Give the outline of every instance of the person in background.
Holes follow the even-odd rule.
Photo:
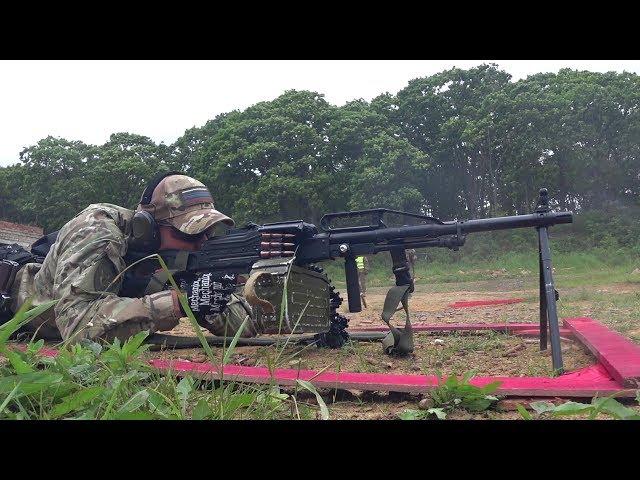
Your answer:
[[[409,249],[405,251],[407,261],[411,268],[412,276],[415,280],[415,265],[418,259],[417,254],[415,249]]]
[[[358,271],[358,277],[360,286],[361,298],[363,306],[367,309],[366,296],[366,278],[368,273],[369,267],[368,260],[366,256],[359,256],[355,258]]]

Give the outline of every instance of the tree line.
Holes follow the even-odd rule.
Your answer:
[[[0,219],[43,226],[47,232],[58,228],[90,203],[106,202],[134,208],[148,179],[161,169],[177,169],[201,180],[210,188],[217,208],[233,217],[237,223],[301,219],[317,223],[324,213],[365,208],[383,207],[433,215],[444,219],[469,218],[531,212],[540,186],[548,187],[555,206],[579,212],[619,206],[639,206],[640,178],[640,76],[630,73],[598,73],[565,69],[557,73],[540,73],[517,81],[493,64],[465,70],[456,68],[413,80],[396,94],[384,93],[371,101],[355,100],[338,107],[330,104],[321,93],[290,90],[272,101],[260,102],[242,111],[224,112],[200,127],[191,128],[171,145],[157,144],[147,137],[131,133],[114,133],[104,145],[90,145],[79,141],[48,137],[20,152],[19,163],[0,169]]]

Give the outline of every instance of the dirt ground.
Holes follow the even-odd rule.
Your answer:
[[[380,343],[350,342],[340,350],[319,349],[314,346],[300,347],[237,347],[233,356],[233,363],[244,365],[276,365],[283,368],[341,371],[460,375],[472,370],[477,375],[548,376],[552,373],[550,351],[540,352],[537,339],[493,332],[439,334],[415,332],[415,354],[405,358],[392,358],[383,353]],[[485,281],[438,285],[426,285],[417,280],[416,289],[410,304],[412,321],[430,323],[493,323],[538,322],[538,290],[524,287],[536,283],[510,279],[491,278]],[[639,314],[640,284],[614,284],[586,289],[582,287],[561,289],[560,316],[592,316],[640,343],[640,323]],[[417,409],[422,396],[404,394],[349,391],[322,391],[333,419],[393,419],[405,409]],[[340,311],[350,319],[349,328],[378,326],[383,325],[380,316],[387,288],[370,288],[367,293],[368,308],[357,314],[348,313],[345,301]],[[448,419],[520,419],[513,401],[505,400],[498,403],[497,407],[478,414],[456,409],[448,415]],[[579,342],[563,339],[562,346],[566,371],[573,371],[595,363],[595,359]],[[525,303],[456,309],[447,306],[455,301],[506,298],[525,298]],[[178,358],[195,362],[208,361],[201,349],[153,351],[153,357]],[[171,335],[193,335],[191,326],[185,318]],[[399,312],[394,320],[401,327],[404,313]],[[216,356],[221,357],[221,349],[213,349]]]

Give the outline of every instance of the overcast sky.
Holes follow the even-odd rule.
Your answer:
[[[0,166],[17,163],[22,149],[49,135],[100,145],[107,141],[111,133],[128,132],[148,136],[157,142],[171,143],[193,126],[200,126],[218,114],[236,109],[244,109],[256,102],[273,99],[288,89],[305,89],[323,93],[330,103],[337,105],[359,98],[369,100],[384,92],[394,93],[406,86],[410,79],[430,75],[452,67],[470,68],[485,62],[496,63],[516,80],[537,72],[555,72],[564,67],[602,72],[624,70],[640,74],[640,61],[481,61],[445,60],[429,61],[342,61],[0,61]]]

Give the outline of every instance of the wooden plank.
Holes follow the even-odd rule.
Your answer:
[[[538,337],[540,334],[539,328],[535,329],[527,330],[519,330],[512,333],[521,336],[534,336]],[[565,338],[567,339],[573,337],[573,332],[568,329],[562,328],[558,331],[560,331],[561,338]]]
[[[524,298],[513,298],[511,299],[504,299],[484,300],[462,301],[458,301],[448,305],[449,307],[454,308],[466,308],[484,306],[489,306],[498,305],[519,303],[524,302]]]
[[[431,324],[422,322],[412,324],[413,332],[442,332],[465,331],[493,331],[504,332],[527,335],[539,335],[539,324],[533,323],[466,323],[444,324]],[[378,326],[360,327],[348,329],[349,332],[372,332],[389,331],[388,327],[384,325]],[[561,336],[573,336],[572,331],[565,329],[561,329]]]
[[[556,377],[476,377],[470,382],[478,387],[497,381],[502,382],[496,393],[510,397],[547,397],[551,396],[585,398],[610,395],[615,393],[622,397],[634,397],[640,376],[640,347],[599,323],[589,318],[573,318],[564,320],[565,326],[592,351],[601,363]],[[319,388],[422,393],[437,386],[439,380],[434,376],[376,373],[342,372],[317,372],[308,370],[278,369],[271,372],[265,367],[247,367],[236,365],[226,365],[220,374],[220,366],[204,363],[196,363],[180,360],[166,360],[156,359],[149,361],[151,365],[161,370],[182,375],[189,374],[209,379],[224,379],[234,381],[286,385],[294,385],[297,379],[308,380]],[[533,324],[449,324],[438,326],[452,329],[468,327],[516,327],[517,331],[528,334],[534,331]],[[56,349],[42,349],[40,355],[53,356],[57,354]]]
[[[577,317],[564,319],[564,326],[572,331],[575,337],[581,341],[607,370],[613,378],[625,387],[636,388],[640,387],[640,347],[618,333],[613,331],[602,324],[590,318],[584,317]]]
[[[226,365],[223,370],[223,378],[227,381],[245,382],[286,386],[293,386],[297,379],[309,381],[318,388],[415,393],[423,393],[438,386],[438,378],[434,376],[376,373],[340,372],[327,372],[319,373],[311,370],[277,369],[271,372],[267,367],[250,367],[234,365]],[[632,397],[635,395],[635,390],[624,390],[607,372],[602,366],[596,365],[555,378],[547,377],[476,377],[470,381],[474,385],[483,386],[496,381],[502,382],[496,394],[508,396],[521,396],[544,397],[554,396],[587,398],[610,395],[617,392],[620,396]],[[191,375],[207,379],[221,379],[220,366],[206,363],[196,363],[180,360],[157,360],[150,360],[151,365],[161,370],[174,372],[178,375]]]

